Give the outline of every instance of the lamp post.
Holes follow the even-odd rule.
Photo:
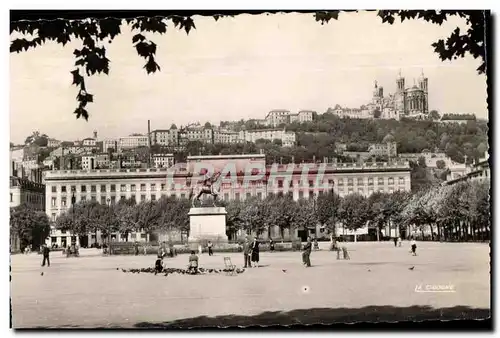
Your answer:
[[[108,255],[111,255],[111,250],[110,246],[111,238],[111,232],[110,225],[108,222]],[[111,199],[109,198],[107,198],[108,210],[108,215],[110,221],[111,219]]]

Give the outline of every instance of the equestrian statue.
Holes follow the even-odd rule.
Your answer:
[[[195,208],[195,202],[200,202],[200,197],[204,195],[211,195],[213,199],[213,206],[216,207],[215,203],[219,194],[219,191],[217,187],[218,180],[222,174],[219,172],[217,172],[212,175],[207,171],[204,176],[201,186],[197,185],[193,187],[190,193],[190,198],[192,202],[192,207]]]

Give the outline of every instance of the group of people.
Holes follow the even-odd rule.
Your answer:
[[[416,242],[414,237],[412,235],[410,238],[410,254],[411,252],[413,256],[416,256],[418,254],[416,253],[417,247]],[[394,246],[397,247],[401,247],[402,245],[401,237],[395,237],[394,240]]]
[[[188,271],[190,273],[194,274],[198,273],[198,257],[195,252],[196,251],[192,250],[188,260],[189,260]],[[163,260],[165,256],[160,251],[155,262],[155,273],[161,273],[166,267]]]
[[[246,238],[243,245],[244,264],[244,268],[259,267],[259,241],[255,237],[251,243],[249,242],[248,238]],[[310,237],[308,237],[307,242],[303,248],[302,259],[303,264],[307,267],[311,267],[310,256],[313,246],[312,241]],[[270,241],[270,252],[274,252],[275,249],[274,242],[271,238]]]
[[[252,242],[251,244],[248,239],[249,238],[246,238],[243,245],[244,263],[244,268],[258,267],[259,259],[259,243],[255,237]],[[274,244],[272,244],[272,250],[274,250]]]

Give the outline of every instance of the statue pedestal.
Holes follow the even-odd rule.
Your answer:
[[[197,250],[200,242],[212,241],[214,243],[228,242],[228,238],[226,234],[226,215],[227,213],[224,207],[202,207],[200,208],[191,208],[189,213],[190,219],[190,229],[188,241],[191,249]]]

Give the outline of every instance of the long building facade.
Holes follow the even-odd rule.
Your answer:
[[[253,197],[264,198],[270,194],[284,195],[289,194],[296,200],[314,198],[332,189],[341,196],[357,193],[367,196],[377,191],[392,193],[398,190],[409,191],[411,186],[410,177],[410,168],[408,162],[395,164],[368,163],[362,164],[331,164],[323,163],[317,164],[265,165],[265,155],[259,154],[240,155],[190,156],[185,165],[177,165],[171,168],[80,170],[74,171],[66,170],[46,172],[45,180],[46,188],[46,212],[50,219],[55,222],[58,216],[70,208],[73,195],[76,203],[87,200],[93,200],[102,204],[113,204],[122,199],[135,198],[137,202],[152,200],[157,200],[163,196],[174,196],[178,198],[188,198],[193,187],[206,169],[210,172],[219,171],[223,173],[219,189],[221,198],[225,200],[243,200]],[[77,238],[54,228],[47,242],[49,244],[66,245]],[[88,244],[105,241],[99,234],[89,235]],[[112,240],[126,240],[119,234],[113,234]],[[145,234],[141,234],[140,238],[132,237],[127,240],[146,240]],[[246,174],[250,174],[253,178],[245,180]]]
[[[9,204],[10,208],[14,208],[22,204],[24,204],[37,211],[45,211],[45,186],[41,183],[32,181],[26,178],[13,176],[11,174],[10,179],[10,200]],[[10,249],[13,254],[21,250],[21,243],[17,234],[11,234],[10,239]]]

